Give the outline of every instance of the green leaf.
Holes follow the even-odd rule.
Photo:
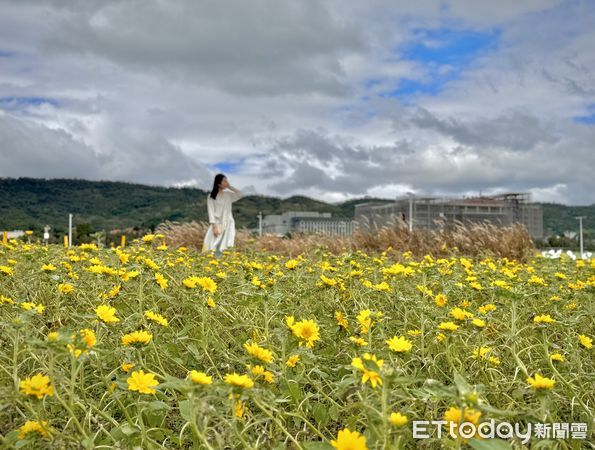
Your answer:
[[[459,395],[464,396],[469,392],[472,390],[472,389],[462,375],[455,371],[453,377],[455,384],[456,385],[459,392]]]
[[[325,404],[321,403],[316,403],[313,408],[312,412],[313,416],[319,426],[325,427],[328,422],[329,418],[328,408]]]
[[[302,447],[306,450],[326,450],[334,448],[328,443],[320,441],[321,442],[305,442],[301,443]]]
[[[291,395],[295,402],[300,403],[303,398],[303,394],[299,387],[298,383],[293,380],[286,380],[286,385]]]
[[[339,410],[337,406],[338,405],[332,405],[329,409],[329,415],[331,419],[335,421],[338,420],[339,416]]]
[[[480,440],[473,438],[468,442],[474,450],[514,450],[506,441],[498,439],[490,439]]]
[[[191,422],[192,418],[192,414],[191,411],[192,405],[190,401],[188,400],[184,400],[179,402],[179,410],[180,414],[186,421]]]
[[[138,428],[134,427],[127,423],[125,423],[112,430],[110,434],[113,436],[116,441],[130,438],[139,432]]]

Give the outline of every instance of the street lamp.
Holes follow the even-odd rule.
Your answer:
[[[73,214],[69,214],[69,223],[68,242],[68,247],[71,247],[72,245],[72,224]]]
[[[406,194],[409,198],[409,231],[412,232],[413,230],[413,199],[415,195],[413,192],[412,192],[407,191]]]
[[[578,216],[574,218],[578,220],[579,220],[579,238],[580,254],[580,258],[583,259],[584,248],[583,247],[583,223],[582,221],[585,216]]]
[[[258,217],[259,221],[259,236],[262,236],[262,211],[259,211]]]

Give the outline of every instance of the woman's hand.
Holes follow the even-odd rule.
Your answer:
[[[218,237],[221,233],[221,225],[216,223],[214,224],[213,225],[213,233],[215,237]]]

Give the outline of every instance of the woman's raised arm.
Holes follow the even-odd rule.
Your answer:
[[[234,187],[230,186],[229,185],[229,189],[233,192],[230,192],[231,200],[233,202],[237,201],[238,200],[242,197],[242,195],[241,191]]]

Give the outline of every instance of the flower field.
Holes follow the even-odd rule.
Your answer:
[[[518,448],[579,449],[592,440],[595,371],[594,328],[595,260],[551,259],[537,256],[525,264],[504,258],[471,259],[452,251],[448,257],[419,259],[391,248],[376,254],[354,251],[333,255],[321,249],[292,258],[275,252],[229,252],[219,259],[184,248],[168,248],[161,235],[149,235],[125,248],[101,249],[89,244],[69,249],[12,241],[0,246],[0,441],[1,448],[207,448],[326,449],[467,448],[490,449]],[[458,424],[464,421],[476,424],[492,419],[514,423],[587,423],[588,431],[585,439],[539,439],[523,445],[519,439],[490,440],[458,434]],[[453,423],[455,433],[421,439],[413,438],[412,421],[444,420],[445,431]]]

